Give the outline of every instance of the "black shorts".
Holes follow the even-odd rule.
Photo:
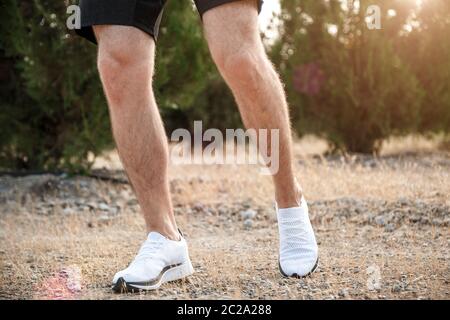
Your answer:
[[[132,26],[136,27],[152,36],[156,40],[163,11],[166,0],[80,0],[81,20],[81,29],[77,29],[76,33],[96,44],[96,39],[92,27],[94,25],[119,25]],[[226,3],[232,2],[238,0],[194,0],[198,11],[201,16],[208,10]],[[258,3],[258,11],[260,11],[264,0],[256,0]],[[175,2],[181,0],[171,0]]]

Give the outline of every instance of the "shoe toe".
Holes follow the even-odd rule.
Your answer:
[[[116,284],[119,279],[122,278],[123,278],[123,276],[126,270],[122,270],[118,272],[117,272],[114,277],[112,283],[115,284]]]
[[[290,277],[303,277],[307,276],[314,271],[317,265],[318,260],[317,259],[294,260],[280,261],[280,268],[283,275]]]
[[[149,280],[147,279],[146,279],[133,273],[125,271],[121,271],[123,272],[119,272],[114,276],[113,283],[113,284],[117,283],[117,282],[121,277],[125,282],[129,283],[138,282],[143,282]]]
[[[134,269],[136,268],[129,267],[116,273],[113,279],[113,284],[117,283],[117,281],[121,278],[127,282],[139,282],[144,280],[137,276],[139,273]]]

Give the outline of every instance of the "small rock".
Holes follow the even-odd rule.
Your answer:
[[[396,228],[394,224],[391,223],[385,226],[385,231],[387,232],[391,232],[395,231]]]
[[[111,208],[110,212],[112,215],[116,215],[120,212],[120,208],[119,206],[115,206]]]
[[[74,213],[74,210],[72,208],[68,207],[67,207],[63,209],[63,214],[68,215],[70,215]]]
[[[112,218],[107,215],[103,215],[98,218],[99,222],[106,222],[112,220],[110,219]]]
[[[198,212],[201,212],[205,210],[205,206],[204,205],[200,203],[196,203],[193,207],[194,210]]]
[[[247,200],[242,203],[242,207],[245,209],[247,209],[251,208],[252,204],[251,200],[249,199]]]
[[[79,181],[79,187],[83,189],[88,189],[89,187],[89,182],[87,181]]]
[[[380,215],[380,216],[375,217],[374,220],[375,224],[379,225],[380,226],[384,226],[386,223],[384,217]]]
[[[365,210],[361,207],[363,206],[356,206],[354,209],[355,213],[360,214]]]
[[[136,198],[132,198],[127,201],[127,205],[132,206],[134,206],[138,204],[138,202]]]
[[[99,209],[103,211],[110,211],[111,208],[106,204],[104,203],[100,203],[98,206]]]
[[[253,220],[249,219],[246,219],[244,222],[244,227],[247,229],[251,229],[253,225]]]
[[[240,214],[243,220],[253,219],[256,215],[257,214],[255,210],[250,209],[246,209],[248,210],[242,211],[241,210]]]
[[[392,287],[392,291],[395,293],[398,293],[402,291],[402,286],[399,284],[394,284],[393,289]]]
[[[421,217],[420,222],[421,224],[425,225],[430,223],[430,219],[427,217]]]
[[[47,201],[46,205],[48,206],[46,207],[52,208],[56,206],[54,205],[56,205],[54,201],[48,200],[50,201]]]
[[[341,289],[340,291],[339,289],[338,295],[341,297],[346,297],[350,294],[349,293],[347,289]]]

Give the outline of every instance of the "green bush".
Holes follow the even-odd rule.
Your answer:
[[[93,157],[113,146],[107,107],[96,67],[96,47],[66,29],[66,7],[76,1],[25,0],[7,0],[2,6],[0,21],[1,44],[0,49],[2,76],[0,126],[0,168],[35,170],[59,170],[81,171],[90,169]],[[204,114],[214,114],[216,109],[225,114],[222,104],[215,104],[209,94],[211,85],[221,89],[214,92],[225,92],[217,72],[210,59],[206,44],[203,38],[200,19],[189,1],[169,1],[162,23],[158,44],[155,83],[155,93],[167,127],[169,131],[180,127],[189,128],[195,119],[201,119]],[[231,106],[228,111],[236,115],[237,111]]]
[[[155,89],[159,106],[165,123],[166,130],[169,134],[177,128],[184,128],[193,132],[193,125],[195,120],[202,120],[204,129],[215,128],[222,130],[242,125],[236,104],[230,91],[219,74],[210,56],[202,31],[200,18],[188,1],[168,1],[166,11],[162,21],[161,34],[158,41],[157,60],[155,83]]]
[[[411,67],[411,69],[419,81],[421,86],[424,90],[424,99],[420,111],[420,119],[419,132],[424,133],[434,132],[435,133],[450,133],[450,27],[450,2],[446,0],[435,0],[433,1],[424,1],[422,10],[417,13],[416,21],[419,21],[419,27],[415,28],[408,36],[403,38],[399,46],[399,50],[402,57]]]
[[[414,12],[415,1],[363,0],[359,11],[344,10],[340,0],[281,0],[282,7],[280,36],[270,48],[270,53],[286,85],[295,130],[298,134],[313,133],[324,137],[330,142],[331,150],[340,149],[357,152],[376,152],[385,137],[413,132],[450,132],[450,118],[450,5],[447,0],[424,1],[422,10]],[[113,146],[107,107],[96,68],[96,47],[66,30],[66,6],[78,1],[22,0],[4,0],[0,8],[0,169],[84,171],[91,167],[93,157]],[[225,129],[242,125],[233,97],[212,63],[202,32],[200,19],[189,1],[168,1],[158,44],[155,83],[155,91],[168,133],[179,127],[192,129],[194,120],[203,120],[203,127]],[[365,7],[369,4],[378,4],[382,9],[382,30],[368,30],[364,22]],[[414,19],[414,29],[404,32],[405,23]],[[386,18],[386,10],[396,9],[396,16]],[[332,24],[338,28],[335,35],[327,31]]]
[[[342,150],[367,153],[378,151],[383,139],[392,135],[399,135],[417,131],[424,125],[426,117],[430,115],[430,104],[441,118],[449,117],[450,111],[448,103],[448,51],[449,39],[444,39],[443,29],[448,30],[448,12],[433,20],[430,24],[441,24],[441,45],[437,40],[419,41],[424,54],[417,57],[416,37],[422,38],[431,36],[413,32],[404,32],[405,24],[412,15],[415,3],[376,1],[360,1],[360,10],[344,10],[341,1],[333,0],[328,1],[282,0],[282,24],[280,28],[281,37],[272,48],[272,54],[286,84],[296,130],[300,134],[311,132],[323,136],[330,142],[331,150]],[[382,9],[382,30],[368,30],[365,20],[366,7],[377,3]],[[428,52],[439,56],[439,65],[431,65],[425,58]],[[428,122],[430,128],[444,127],[435,116]],[[396,10],[397,16],[390,18],[386,16],[387,11],[392,8]],[[439,74],[434,81],[423,80]]]
[[[61,168],[78,171],[89,167],[88,153],[97,154],[111,143],[108,114],[97,73],[95,61],[95,48],[67,33],[66,25],[66,4],[62,1],[28,1],[8,0],[2,6],[0,22],[2,65],[8,70],[3,81],[0,120],[0,168],[54,170]]]

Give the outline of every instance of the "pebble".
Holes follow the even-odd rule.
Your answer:
[[[90,185],[89,181],[79,181],[79,187],[85,189],[89,189]]]
[[[113,206],[115,207],[111,207],[110,210],[111,214],[116,215],[120,212],[120,207],[118,206]]]
[[[341,297],[346,297],[350,294],[349,293],[347,289],[341,289],[340,291],[339,289],[338,295]]]
[[[103,215],[99,217],[98,220],[100,222],[107,222],[111,220],[111,219],[112,218],[107,215]]]
[[[68,207],[67,207],[63,209],[63,214],[69,215],[74,213],[74,210],[72,208]]]
[[[251,219],[246,219],[244,222],[244,227],[247,229],[251,229],[253,225],[253,220]]]
[[[256,211],[251,209],[248,209],[244,211],[239,212],[243,220],[254,219],[257,213]]]
[[[394,293],[398,293],[402,291],[402,286],[398,284],[394,284],[392,290]]]
[[[394,224],[391,223],[385,226],[385,231],[387,232],[391,232],[395,231],[396,228]]]
[[[403,197],[401,197],[400,199],[399,197],[398,203],[402,206],[407,206],[408,204],[408,199],[407,199]]]
[[[380,215],[380,216],[375,217],[374,220],[375,224],[379,225],[380,226],[384,226],[386,223],[384,217]]]
[[[104,203],[100,203],[98,206],[99,209],[103,211],[110,211],[111,208],[106,204]]]
[[[205,210],[205,206],[204,205],[200,203],[196,203],[193,207],[194,210],[198,212],[201,212]]]
[[[138,204],[138,202],[136,198],[132,198],[127,201],[127,205],[132,206],[134,206]]]

